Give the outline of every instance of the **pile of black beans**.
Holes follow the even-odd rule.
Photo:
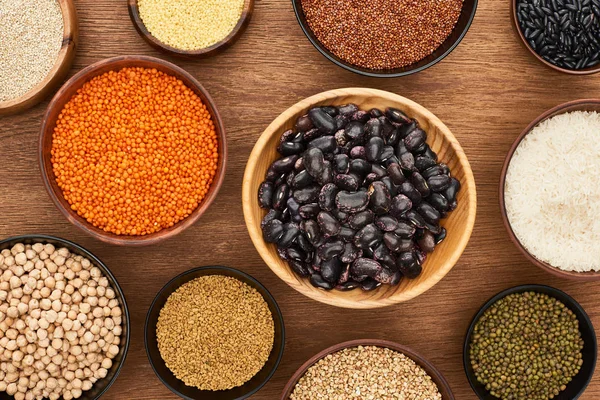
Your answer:
[[[577,70],[591,67],[600,63],[600,0],[517,0],[517,14],[520,26],[524,36],[534,50],[543,58],[553,64],[563,68]]]
[[[261,224],[264,240],[277,245],[279,254],[299,276],[308,277],[314,286],[323,289],[351,290],[360,287],[364,290],[373,290],[382,284],[397,285],[403,277],[414,278],[420,275],[426,257],[446,236],[446,230],[440,226],[440,220],[457,207],[457,194],[460,189],[460,182],[451,176],[447,165],[437,162],[437,156],[426,142],[427,134],[416,121],[397,109],[361,111],[355,104],[314,108],[297,120],[295,128],[282,133],[278,150],[282,156],[269,167],[265,181],[259,186],[258,199],[261,207],[269,210]]]

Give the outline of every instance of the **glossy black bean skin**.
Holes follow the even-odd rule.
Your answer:
[[[281,220],[282,216],[282,212],[272,209],[271,208],[263,218],[261,222],[261,229],[263,229],[265,224],[274,219],[276,219]]]
[[[367,122],[370,118],[371,117],[369,113],[361,110],[357,110],[351,117],[351,120],[356,121],[363,123],[363,124]]]
[[[353,262],[362,255],[362,251],[355,246],[351,243],[345,243],[344,247],[344,251],[340,254],[339,259],[344,263],[351,263]]]
[[[371,184],[379,179],[376,173],[371,172],[366,176],[360,189],[362,190],[369,187]]]
[[[368,139],[375,137],[383,138],[383,127],[380,120],[376,118],[371,118],[365,125],[365,137]]]
[[[433,207],[441,213],[444,213],[448,211],[450,207],[448,201],[442,194],[438,193],[431,193],[427,200]]]
[[[376,289],[383,284],[373,279],[365,279],[361,284],[361,289],[366,292],[371,291]]]
[[[338,234],[339,237],[346,242],[352,242],[356,233],[356,230],[346,226],[342,226],[339,233]]]
[[[323,279],[329,282],[333,283],[337,282],[341,274],[343,269],[343,265],[337,257],[335,257],[324,261],[321,265],[321,275]]]
[[[400,164],[403,170],[409,171],[413,171],[415,168],[415,159],[413,154],[409,152],[405,152],[407,153],[402,153],[399,158]]]
[[[314,126],[318,129],[325,134],[333,134],[335,130],[336,126],[333,117],[328,114],[320,108],[314,108],[309,111],[308,115]]]
[[[299,207],[299,214],[301,218],[306,219],[315,219],[320,211],[321,211],[321,209],[318,204],[319,203],[308,203],[310,204],[305,204]]]
[[[417,277],[421,274],[422,268],[417,262],[416,258],[412,252],[401,253],[397,260],[397,266],[400,271],[405,276],[410,279],[413,279]]]
[[[358,231],[355,236],[353,244],[357,247],[363,249],[372,248],[378,245],[382,241],[383,237],[382,232],[378,229],[376,225],[371,223],[367,225]]]
[[[289,197],[286,204],[287,205],[286,210],[289,212],[290,216],[294,222],[299,222],[303,219],[302,218],[299,213],[300,204],[292,197]]]
[[[298,118],[296,122],[295,127],[296,131],[304,132],[308,131],[314,127],[313,123],[308,115],[309,114],[307,114]]]
[[[378,118],[384,115],[384,114],[380,109],[376,108],[373,108],[368,111],[368,112],[370,116],[374,118]]]
[[[422,155],[434,160],[437,162],[438,158],[436,153],[428,146],[426,146],[426,148]]]
[[[288,260],[295,260],[303,262],[305,262],[309,261],[309,257],[308,256],[305,252],[298,248],[294,247],[288,247],[286,251],[287,256]]]
[[[401,184],[399,191],[411,200],[412,204],[415,205],[419,204],[422,200],[422,196],[420,192],[415,188],[413,184],[407,181]]]
[[[384,146],[381,154],[380,159],[383,164],[384,167],[386,167],[390,164],[399,164],[400,161],[398,159],[395,155],[394,148],[391,146],[386,146],[388,145]]]
[[[299,134],[293,130],[289,129],[291,130],[284,131],[281,136],[280,139],[280,143],[287,142],[294,142],[294,138]]]
[[[430,232],[426,230],[423,236],[418,242],[419,246],[421,250],[427,253],[430,253],[434,251],[435,247],[436,244],[434,235]]]
[[[295,241],[299,248],[306,252],[307,253],[311,253],[315,250],[314,249],[313,245],[309,242],[305,235],[301,230],[298,236],[297,236]]]
[[[376,162],[381,161],[381,157],[385,144],[384,140],[380,137],[375,136],[370,138],[367,142],[365,146],[365,151],[366,159],[371,162]]]
[[[286,156],[296,155],[301,153],[305,150],[305,146],[301,143],[287,142],[282,142],[278,147],[278,152],[283,155]]]
[[[322,278],[319,274],[316,273],[311,275],[309,280],[312,285],[317,288],[324,290],[332,290],[334,286],[332,283],[328,282]]]
[[[336,127],[336,132],[344,129],[348,123],[349,122],[349,118],[344,115],[339,114],[335,116],[334,120]]]
[[[313,140],[308,143],[308,148],[316,148],[320,149],[324,153],[331,153],[336,149],[337,145],[336,141],[334,136],[326,135],[328,136],[322,136]]]
[[[437,164],[429,168],[424,171],[422,171],[421,176],[422,174],[423,178],[428,179],[433,176],[445,174],[447,174],[447,169],[443,166],[439,164]]]
[[[298,157],[296,154],[291,156],[285,157],[275,161],[271,166],[276,173],[282,174],[287,173],[293,170],[296,160],[297,162]]]
[[[331,240],[325,243],[319,247],[317,251],[320,258],[324,261],[329,260],[334,257],[336,257],[343,252],[344,248],[344,243],[339,239],[334,239],[336,240]],[[320,265],[323,267],[323,264]]]
[[[441,243],[446,238],[447,234],[447,232],[445,228],[441,228],[440,233],[439,233],[436,235],[434,235],[435,243],[437,245]]]
[[[436,164],[436,160],[432,158],[426,156],[420,155],[422,156],[417,156],[415,159],[415,166],[419,171],[423,171],[435,166]]]
[[[369,207],[375,214],[379,215],[388,213],[390,208],[391,202],[391,197],[389,192],[386,186],[381,182],[373,182],[369,188],[370,198],[369,203]]]
[[[351,149],[349,154],[352,159],[361,159],[365,160],[366,158],[366,150],[364,146],[356,146],[352,148]]]
[[[323,164],[323,169],[320,175],[316,177],[317,182],[322,185],[324,185],[333,182],[333,169],[330,161],[326,160],[325,160]]]
[[[375,223],[377,227],[381,230],[385,232],[391,232],[395,230],[398,226],[399,222],[397,219],[390,215],[384,215],[376,218]]]
[[[398,221],[398,225],[394,231],[394,233],[402,238],[406,239],[410,239],[414,236],[416,232],[416,228],[411,224],[407,222],[403,221]]]
[[[408,151],[412,151],[417,149],[424,144],[425,144],[427,136],[425,132],[421,128],[416,128],[404,138],[404,143]]]
[[[380,179],[380,183],[381,182],[385,185],[389,192],[391,197],[393,197],[397,195],[397,186],[393,184],[392,180],[389,176],[385,176]]]
[[[393,271],[386,267],[383,267],[377,274],[375,277],[376,281],[383,284],[387,284],[393,286],[397,285],[400,281],[402,277],[402,273],[399,270]]]
[[[258,195],[259,207],[267,209],[271,208],[274,188],[274,186],[272,182],[265,181],[259,186]]]
[[[350,103],[345,105],[339,106],[337,108],[340,115],[350,116],[352,115],[359,110],[358,106],[355,104]]]
[[[370,210],[367,210],[360,212],[350,216],[348,223],[351,228],[356,229],[361,229],[367,225],[372,223],[374,220],[374,213]]]
[[[399,164],[392,164],[387,167],[388,174],[392,180],[392,182],[396,185],[400,185],[407,180]]]
[[[338,111],[337,107],[333,106],[325,106],[321,107],[321,109],[328,114],[333,117],[337,116],[339,112]]]
[[[351,121],[345,126],[344,130],[346,137],[350,140],[354,140],[361,139],[364,137],[365,133],[365,128],[363,123],[356,121]]]
[[[284,183],[275,188],[273,194],[272,203],[272,207],[278,211],[282,211],[286,208],[286,204],[289,197],[290,191],[289,186]]]
[[[357,258],[352,264],[350,268],[350,275],[353,277],[367,277],[374,278],[381,269],[383,268],[380,263],[372,259],[368,258]]]
[[[402,217],[405,213],[411,209],[413,204],[411,200],[405,195],[399,194],[393,198],[391,202],[389,211],[391,215],[397,218]]]
[[[383,243],[378,244],[373,250],[373,258],[377,261],[381,263],[382,263],[383,260],[387,260],[390,256],[391,258],[390,252],[386,245]]]
[[[359,187],[362,180],[354,174],[337,174],[334,178],[334,183],[339,189],[349,191],[356,191]]]
[[[316,220],[311,219],[309,220],[303,220],[300,225],[301,230],[304,232],[307,238],[311,244],[316,245],[321,239],[321,234],[319,225]]]
[[[392,232],[386,232],[383,236],[384,243],[389,250],[395,253],[407,251],[411,251],[414,247],[413,241],[410,239],[401,238],[401,237]]]
[[[423,143],[423,144],[415,149],[411,150],[416,156],[421,155],[425,153],[429,147],[427,144],[428,143]]]
[[[304,188],[295,190],[293,193],[293,197],[299,204],[303,204],[312,203],[317,201],[320,191],[319,185],[311,185]]]
[[[438,210],[437,210],[430,204],[424,201],[415,207],[416,211],[424,218],[426,222],[435,225],[439,224],[440,219],[441,215]]]
[[[423,197],[428,197],[431,192],[431,191],[427,183],[427,182],[419,172],[413,172],[411,175],[410,180],[413,185],[421,195]]]
[[[448,187],[443,193],[445,198],[447,199],[449,203],[452,203],[456,201],[456,197],[459,191],[460,191],[461,185],[459,181],[455,178],[451,178],[451,181]]]
[[[318,198],[318,203],[321,209],[325,211],[331,211],[336,207],[335,202],[336,196],[339,190],[335,184],[331,183],[323,186],[320,191]]]
[[[302,277],[308,277],[310,274],[307,267],[305,263],[297,261],[298,260],[289,260],[288,263],[293,271],[297,274]]]
[[[316,148],[311,148],[306,151],[303,155],[304,166],[310,175],[314,178],[318,178],[322,174],[324,167],[324,163],[325,159],[322,151]]]
[[[350,214],[347,213],[337,209],[334,209],[329,212],[342,224],[346,223],[349,218]]]
[[[400,139],[404,139],[417,128],[417,123],[414,121],[409,122],[409,123],[401,125],[397,128],[398,136],[399,134]]]
[[[336,205],[339,210],[345,212],[353,214],[357,213],[366,209],[369,203],[369,194],[365,192],[360,192],[339,191],[336,197]]]
[[[377,179],[380,179],[387,175],[387,169],[384,168],[380,165],[375,163],[371,165],[371,172],[375,174],[376,174]]]
[[[425,228],[425,227],[427,223],[424,219],[420,214],[413,210],[409,210],[405,215],[408,221],[412,224],[417,228]]]
[[[398,109],[394,108],[387,108],[385,112],[385,116],[390,120],[393,122],[400,124],[407,124],[411,122],[411,121],[405,113]]]
[[[350,158],[345,154],[338,154],[334,157],[334,161],[333,165],[334,171],[338,174],[346,174],[349,172],[350,164]]]
[[[300,233],[300,231],[297,224],[293,223],[287,223],[289,224],[284,224],[283,228],[284,232],[278,241],[277,244],[279,247],[286,248],[290,247],[296,238]]]
[[[262,229],[263,235],[264,240],[268,243],[276,243],[280,239],[284,232],[283,222],[277,219],[273,219],[265,224]]]
[[[426,181],[431,190],[435,192],[442,192],[449,188],[452,182],[451,178],[447,175],[439,175],[431,177]],[[447,196],[445,197],[450,200]]]
[[[313,128],[308,131],[303,133],[302,136],[302,141],[305,142],[309,142],[316,139],[323,135],[322,131],[316,128]]]
[[[295,189],[301,189],[306,187],[310,185],[314,182],[314,178],[305,170],[303,170],[294,175],[294,178],[292,182],[292,187]]]
[[[370,163],[363,159],[352,159],[350,162],[349,170],[350,172],[355,174],[360,177],[366,177],[367,174],[371,172],[372,167]]]
[[[341,225],[333,215],[325,211],[323,211],[318,214],[317,219],[321,233],[323,234],[325,238],[336,236],[339,232],[341,228]]]

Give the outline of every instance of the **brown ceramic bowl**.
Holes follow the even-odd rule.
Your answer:
[[[504,198],[505,184],[507,171],[511,160],[514,153],[520,143],[527,134],[542,121],[560,114],[576,111],[593,111],[600,112],[600,99],[583,99],[565,103],[557,106],[545,112],[528,125],[522,133],[517,138],[511,147],[507,155],[502,169],[499,188],[499,198],[502,217],[504,225],[511,239],[516,246],[525,256],[530,261],[537,266],[550,273],[556,276],[570,279],[591,281],[600,280],[600,272],[586,272],[564,271],[536,258],[521,244],[512,229],[507,214]]]
[[[517,11],[517,4],[518,0],[510,0],[511,18],[514,30],[525,48],[541,63],[554,70],[568,74],[575,75],[587,75],[600,72],[600,64],[585,69],[575,70],[559,67],[546,60],[537,53],[531,46],[525,37],[521,29],[518,18]]]
[[[423,293],[435,285],[453,268],[467,245],[473,229],[476,213],[476,189],[473,174],[466,156],[459,143],[447,126],[428,110],[415,102],[396,94],[379,90],[362,88],[347,88],[324,92],[302,100],[285,111],[269,125],[258,140],[248,160],[243,181],[242,196],[245,221],[251,238],[259,254],[275,274],[294,289],[307,296],[323,303],[348,308],[373,308],[386,306],[409,300]],[[276,245],[264,242],[261,229],[261,221],[266,213],[258,204],[258,188],[265,178],[265,174],[271,163],[278,158],[277,148],[281,135],[285,130],[293,128],[295,121],[313,107],[327,105],[341,105],[354,102],[362,109],[394,107],[403,111],[412,118],[416,118],[421,126],[428,134],[428,143],[440,160],[449,166],[453,176],[460,181],[462,187],[458,196],[458,207],[441,223],[448,231],[448,237],[428,256],[423,268],[423,272],[417,279],[403,279],[398,286],[383,285],[376,289],[368,292],[358,289],[350,291],[341,291],[337,290],[325,291],[314,287],[309,281],[293,272],[286,262],[279,257]]]
[[[128,4],[130,17],[137,31],[143,39],[153,47],[167,54],[188,58],[199,58],[214,55],[232,45],[241,35],[247,26],[252,15],[254,4],[254,0],[245,0],[244,6],[239,21],[232,31],[222,40],[209,47],[196,50],[186,50],[178,49],[162,42],[156,38],[148,31],[141,18],[139,13],[138,0],[128,0]]]
[[[64,25],[64,29],[62,45],[57,58],[53,67],[45,78],[33,88],[23,95],[17,98],[8,101],[0,102],[0,116],[15,114],[26,110],[36,105],[48,96],[66,76],[70,69],[75,55],[75,50],[78,40],[78,21],[76,9],[73,0],[57,0],[61,9]]]
[[[451,390],[449,385],[441,373],[428,361],[420,355],[407,347],[390,341],[373,339],[362,339],[349,341],[334,345],[322,351],[314,356],[302,365],[293,375],[286,385],[279,400],[288,400],[300,378],[305,374],[308,369],[322,359],[331,354],[346,348],[351,348],[359,346],[374,346],[387,348],[402,353],[411,359],[426,371],[438,388],[443,400],[454,400],[455,398]]]
[[[64,216],[74,225],[95,238],[108,243],[119,245],[137,246],[154,244],[176,235],[194,224],[208,208],[215,198],[222,184],[226,168],[227,152],[226,134],[220,115],[211,97],[201,84],[190,74],[176,65],[157,58],[144,56],[121,56],[98,62],[84,69],[74,76],[59,90],[50,103],[43,118],[39,143],[39,162],[43,180],[51,199]],[[140,236],[116,235],[93,226],[71,209],[56,181],[51,161],[52,136],[58,116],[66,104],[79,88],[96,76],[101,75],[109,71],[118,70],[127,67],[134,67],[155,68],[179,79],[189,88],[195,92],[206,106],[213,120],[219,144],[219,159],[216,174],[208,193],[200,205],[194,210],[190,216],[171,227],[152,234]]]

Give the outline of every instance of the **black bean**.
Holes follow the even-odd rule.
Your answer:
[[[384,146],[385,146],[384,140],[380,137],[374,136],[369,139],[366,144],[364,148],[365,148],[366,159],[369,161],[374,162],[380,161]]]
[[[334,136],[326,135],[328,136],[322,136],[313,140],[308,143],[308,148],[316,148],[320,149],[324,153],[328,153],[332,152],[336,149],[337,145],[336,141]]]
[[[384,116],[378,118],[380,122],[382,125],[383,133],[383,137],[385,138],[389,138],[392,134],[393,133],[397,131],[397,127],[390,122],[385,116]]]
[[[430,204],[425,201],[416,206],[415,210],[424,218],[426,222],[436,225],[438,224],[441,217],[440,212],[437,210]]]
[[[334,164],[333,162],[334,171],[339,174],[345,174],[349,172],[350,160],[347,154],[337,154],[334,158]]]
[[[397,228],[399,223],[397,219],[390,215],[384,215],[377,217],[375,221],[376,226],[381,230],[385,232],[389,232],[393,231]]]
[[[296,120],[295,128],[297,131],[304,132],[308,131],[313,128],[313,123],[308,114],[307,114],[298,118],[297,122]]]
[[[309,142],[322,136],[323,132],[316,128],[314,128],[302,134],[302,141],[305,142]]]
[[[339,189],[349,191],[356,191],[359,187],[362,181],[359,177],[354,174],[337,174],[334,178],[334,183]]]
[[[353,242],[356,247],[363,249],[372,248],[377,245],[382,241],[383,237],[383,233],[379,230],[375,224],[371,223],[359,230],[356,234]]]
[[[352,264],[350,268],[350,275],[353,277],[366,277],[375,278],[378,272],[383,268],[380,263],[372,259],[362,257],[355,260]]]
[[[305,234],[308,240],[314,245],[319,242],[321,238],[321,234],[320,230],[319,225],[316,220],[309,219],[311,220],[305,220],[301,222],[300,227]]]
[[[345,126],[344,130],[346,137],[350,140],[355,140],[363,138],[365,134],[365,125],[357,121],[351,121]]]
[[[339,190],[335,184],[330,183],[323,186],[320,191],[318,198],[318,203],[321,209],[325,211],[332,211],[335,207],[335,199],[337,194]]]
[[[427,183],[431,190],[435,192],[442,192],[448,188],[451,184],[451,178],[447,175],[439,175],[431,177],[427,181]]]
[[[342,226],[338,235],[343,240],[346,242],[350,242],[354,240],[353,239],[356,233],[356,230],[346,226]]]
[[[354,229],[361,229],[367,225],[372,223],[374,220],[374,213],[370,210],[366,210],[361,212],[351,215],[348,221],[349,226]]]
[[[392,180],[389,176],[385,176],[380,179],[380,183],[381,181],[387,187],[388,191],[392,197],[396,196],[397,194],[397,186],[393,184]]]
[[[364,291],[371,291],[377,289],[380,285],[381,287],[382,283],[370,278],[365,280],[361,283],[361,289]]]
[[[399,220],[398,225],[394,231],[394,233],[402,238],[406,239],[410,239],[414,236],[416,232],[416,228],[411,224],[408,222],[404,221],[400,221]]]
[[[298,189],[293,192],[293,198],[300,204],[314,203],[318,199],[321,189],[318,185],[311,185],[300,189]],[[275,201],[274,204],[275,206]]]
[[[411,122],[411,121],[405,113],[398,109],[394,108],[386,108],[385,113],[386,117],[390,119],[393,122],[400,124],[407,124]]]
[[[317,220],[321,232],[325,238],[336,236],[339,232],[341,228],[341,225],[333,215],[326,211],[322,211],[317,215]]]
[[[288,211],[290,215],[290,216],[294,222],[299,222],[303,219],[302,218],[299,213],[300,204],[292,197],[289,197],[286,204],[287,206],[286,211]]]
[[[337,257],[332,258],[324,261],[321,265],[321,275],[323,279],[329,282],[333,283],[337,282],[341,274],[343,269],[343,265]]]
[[[381,122],[378,118],[371,118],[365,125],[365,135],[367,139],[369,139],[373,137],[378,137],[383,138],[383,126]]]
[[[427,253],[430,253],[434,251],[436,243],[434,235],[430,232],[426,230],[423,236],[418,242],[419,246],[421,250]]]
[[[369,188],[370,198],[369,203],[369,207],[374,213],[379,215],[388,213],[391,203],[391,197],[389,192],[386,186],[381,182],[373,182]]]
[[[431,177],[436,175],[447,174],[447,168],[440,164],[437,164],[421,172],[421,174],[423,178],[428,179]]]
[[[410,239],[402,238],[398,235],[392,232],[386,232],[383,236],[383,240],[385,244],[389,250],[395,253],[405,251],[410,251],[414,246],[413,241]]]
[[[350,116],[352,115],[359,110],[358,106],[355,104],[350,103],[345,105],[339,106],[337,108],[340,115]]]
[[[366,150],[364,146],[356,146],[352,148],[351,149],[349,154],[351,158],[356,159],[361,159],[365,160],[366,158]]]
[[[404,175],[400,166],[400,165],[396,164],[392,164],[387,167],[387,169],[388,173],[394,184],[399,185],[400,185],[407,180],[406,179]]]
[[[443,193],[449,203],[452,203],[456,201],[456,199],[457,195],[460,190],[461,186],[460,182],[455,178],[452,178],[449,185],[445,190]]]
[[[380,109],[376,108],[373,108],[368,111],[368,113],[374,118],[378,118],[384,115],[382,111]]]
[[[304,165],[309,174],[315,178],[317,178],[323,173],[325,160],[322,151],[317,148],[311,148],[306,151],[303,156]]]
[[[275,219],[281,220],[282,216],[282,212],[272,209],[267,212],[267,213],[263,218],[261,222],[261,229],[263,229],[266,224],[267,223],[272,220]]]
[[[316,273],[311,275],[310,279],[310,283],[315,287],[325,290],[329,290],[333,289],[334,285],[332,283],[328,282],[322,278],[322,276]]]
[[[306,187],[312,184],[314,181],[313,177],[309,174],[307,170],[304,170],[296,173],[292,182],[292,187],[295,189],[301,189]]]
[[[417,277],[421,274],[422,270],[421,266],[417,262],[416,258],[412,252],[403,252],[397,259],[397,266],[400,271],[405,276],[410,279],[413,279]]]
[[[294,241],[300,233],[300,231],[297,224],[293,223],[288,223],[283,226],[284,233],[277,242],[277,245],[282,248],[287,248],[291,246]]]
[[[268,209],[271,208],[272,203],[274,186],[272,182],[265,181],[259,186],[258,195],[259,207]]]
[[[285,156],[295,155],[303,152],[305,148],[303,144],[302,143],[286,142],[282,142],[278,147],[278,152]]]
[[[305,263],[295,260],[289,260],[288,263],[293,271],[297,274],[302,277],[308,277],[310,274],[307,267]]]
[[[283,174],[287,173],[293,170],[298,157],[297,155],[290,155],[292,156],[285,157],[275,161],[271,166],[276,173]]]
[[[276,187],[273,193],[272,203],[272,207],[277,210],[282,211],[286,208],[286,204],[290,194],[290,190],[287,184],[283,183]]]
[[[353,262],[362,255],[362,251],[355,246],[351,243],[345,243],[344,247],[344,251],[340,254],[339,259],[344,263],[351,263]]]
[[[354,159],[350,161],[349,171],[355,174],[360,177],[364,177],[369,173],[370,173],[372,168],[370,163],[363,159]]]
[[[432,167],[436,165],[436,160],[425,155],[420,155],[422,156],[417,156],[415,159],[415,166],[419,171],[423,171]]]
[[[402,277],[402,273],[398,270],[394,271],[390,270],[389,268],[383,267],[376,276],[375,279],[378,283],[387,284],[391,286],[397,286],[400,281]]]
[[[311,204],[307,204],[300,206],[299,210],[299,215],[304,219],[312,219],[316,218],[321,209],[318,204],[319,203],[309,203]]]
[[[362,189],[368,188],[371,184],[379,179],[379,178],[376,173],[370,172],[365,178],[363,182],[363,184],[361,188]]]
[[[419,172],[413,172],[410,178],[410,180],[412,184],[415,188],[420,193],[422,197],[428,197],[431,192],[428,185],[426,181],[423,177]]]
[[[350,291],[355,289],[361,286],[358,282],[350,280],[341,284],[339,284],[334,288],[341,291]]]
[[[444,213],[448,211],[450,206],[448,201],[442,194],[438,193],[433,193],[428,197],[427,201],[437,210],[441,213]]]
[[[329,212],[342,224],[345,223],[349,218],[350,214],[347,213],[337,209],[334,209]]]
[[[316,177],[317,182],[322,185],[324,185],[333,182],[333,168],[331,162],[327,160],[325,160],[323,164],[323,169],[320,175]]]
[[[284,232],[283,223],[277,219],[273,219],[265,224],[262,229],[263,235],[264,240],[269,243],[276,243],[280,239]]]
[[[413,205],[415,205],[421,202],[422,201],[422,197],[421,193],[417,190],[411,182],[405,181],[407,182],[404,182],[400,185],[399,192],[403,194],[410,199]]]
[[[367,122],[371,117],[369,113],[361,110],[354,112],[350,118],[353,121],[357,121],[363,123],[363,124]]]
[[[366,209],[369,203],[369,194],[365,192],[357,192],[339,191],[336,197],[336,205],[339,210],[353,214],[357,213]]]
[[[402,217],[405,213],[411,209],[413,204],[411,200],[405,194],[399,194],[393,198],[391,202],[389,211],[391,215],[397,218]]]
[[[392,163],[399,164],[399,160],[395,155],[394,149],[393,147],[388,145],[383,147],[381,154],[379,158],[383,163],[384,161],[384,166],[386,166]]]
[[[412,151],[417,149],[425,143],[427,137],[426,132],[419,128],[415,128],[404,140],[405,147],[410,151]]]
[[[417,228],[424,228],[427,223],[423,217],[420,214],[413,210],[408,210],[405,215],[408,221],[412,224]]]
[[[339,255],[343,252],[344,248],[344,244],[342,240],[338,239],[334,239],[328,241],[319,247],[317,251],[320,258],[324,261],[328,260]],[[321,268],[323,268],[323,264],[321,264]]]
[[[301,138],[301,134],[297,133],[290,129],[282,133],[281,137],[280,138],[280,143],[287,142],[293,142],[295,137],[300,136]]]
[[[314,126],[318,129],[325,134],[334,134],[336,127],[335,122],[332,116],[328,114],[320,108],[314,108],[309,111],[308,115]]]
[[[334,117],[338,115],[338,111],[337,107],[333,106],[325,106],[321,107],[323,111],[330,115],[330,116]]]

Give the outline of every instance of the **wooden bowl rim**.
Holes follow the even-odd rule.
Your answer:
[[[468,32],[475,17],[478,6],[478,0],[474,0],[473,9],[470,14],[466,25],[461,34],[457,37],[455,41],[448,49],[433,60],[426,64],[417,68],[413,68],[409,65],[402,68],[411,68],[401,72],[389,72],[374,70],[361,69],[354,65],[332,56],[331,52],[319,41],[312,37],[313,31],[308,25],[302,21],[301,15],[304,15],[304,11],[298,5],[296,0],[291,0],[297,21],[306,37],[310,42],[323,56],[336,65],[359,75],[380,78],[392,78],[405,76],[420,72],[434,66],[448,56],[462,41]]]
[[[571,271],[565,271],[546,262],[539,260],[524,247],[516,236],[508,219],[504,197],[507,171],[514,153],[526,135],[534,128],[546,119],[568,112],[575,111],[570,109],[577,107],[582,107],[588,105],[600,106],[600,99],[581,99],[564,103],[556,106],[546,111],[531,122],[520,134],[513,143],[505,158],[500,177],[499,188],[499,201],[502,219],[505,228],[511,240],[514,244],[529,261],[540,268],[558,277],[582,281],[595,281],[600,280],[600,271],[587,271],[583,272]]]
[[[73,0],[57,0],[61,10],[64,28],[62,44],[52,69],[48,73],[41,81],[22,96],[2,102],[0,102],[0,115],[10,115],[19,113],[33,107],[43,100],[56,85],[66,76],[72,65],[75,54],[75,46],[78,41],[78,21],[77,12]],[[31,101],[30,105],[24,104]],[[64,39],[73,36],[68,40]]]
[[[169,45],[159,40],[149,32],[141,18],[139,13],[138,0],[128,0],[129,14],[134,26],[141,37],[149,43],[153,47],[171,55],[182,57],[188,57],[199,58],[213,55],[231,45],[240,37],[244,29],[248,24],[251,18],[254,6],[254,0],[244,0],[244,4],[241,16],[234,28],[224,39],[208,47],[195,50],[182,50]]]
[[[476,386],[479,384],[469,371],[470,359],[470,341],[477,322],[488,309],[499,300],[511,294],[520,293],[531,291],[539,293],[550,292],[548,295],[560,301],[568,308],[572,310],[575,309],[582,315],[584,321],[578,320],[580,324],[584,323],[594,334],[592,337],[592,346],[594,349],[594,355],[592,369],[592,373],[595,369],[597,361],[597,340],[594,327],[592,322],[584,308],[571,296],[562,290],[547,285],[533,284],[525,284],[508,288],[499,292],[487,300],[476,313],[471,320],[465,336],[463,347],[463,367],[470,386],[474,393],[478,395]],[[593,377],[593,372],[579,393],[579,397],[584,391]],[[563,297],[566,301],[558,298],[558,296]]]
[[[302,364],[291,377],[284,388],[280,400],[288,400],[294,388],[300,379],[306,372],[311,367],[319,361],[329,355],[347,348],[352,348],[360,346],[373,346],[387,348],[401,353],[411,359],[424,370],[431,378],[441,392],[440,385],[451,396],[442,400],[454,400],[454,395],[448,383],[442,373],[430,362],[420,354],[408,347],[392,341],[376,339],[357,339],[336,344],[321,351]]]
[[[193,75],[173,63],[157,58],[149,56],[133,55],[135,56],[119,56],[102,60],[92,64],[77,73],[62,86],[50,102],[44,115],[39,139],[38,152],[38,158],[40,170],[45,188],[56,207],[72,224],[89,235],[107,243],[126,246],[141,246],[153,244],[166,240],[180,233],[197,222],[215,200],[222,186],[226,172],[227,160],[227,137],[222,119],[214,101],[208,92]],[[215,179],[211,185],[206,196],[198,206],[190,215],[173,226],[148,235],[138,236],[117,235],[109,232],[102,232],[91,229],[91,225],[76,213],[63,207],[49,181],[49,177],[52,171],[47,171],[44,164],[46,153],[44,149],[44,139],[49,128],[48,123],[49,115],[70,88],[81,79],[80,87],[97,75],[96,73],[99,69],[118,64],[123,61],[129,62],[129,67],[135,67],[137,63],[142,62],[158,65],[168,71],[173,76],[177,74],[185,77],[193,85],[187,85],[190,89],[199,91],[206,98],[207,108],[215,125],[221,147],[219,156],[221,163],[216,172]]]
[[[258,139],[249,157],[244,174],[242,190],[242,198],[244,219],[252,241],[258,253],[270,269],[283,281],[297,291],[308,297],[326,304],[346,308],[376,308],[383,307],[412,299],[435,286],[455,265],[469,242],[475,223],[477,203],[476,187],[473,173],[468,160],[461,146],[447,126],[430,111],[416,102],[397,94],[376,89],[360,88],[344,88],[322,92],[302,100],[293,105],[283,112],[266,128]],[[297,277],[291,270],[274,267],[278,259],[271,255],[267,246],[261,235],[253,235],[251,231],[260,225],[260,221],[255,221],[252,216],[252,200],[257,194],[251,192],[250,186],[257,162],[263,150],[272,136],[281,133],[279,127],[289,120],[286,116],[311,107],[315,104],[333,100],[339,97],[344,97],[350,94],[357,96],[376,96],[384,98],[392,98],[399,102],[416,109],[432,124],[444,128],[444,136],[448,139],[454,153],[465,156],[457,156],[458,162],[462,167],[469,189],[467,193],[469,205],[466,217],[466,229],[460,233],[458,244],[447,259],[446,268],[442,270],[438,277],[433,277],[409,291],[394,294],[386,298],[386,303],[374,300],[352,301],[348,300],[339,304],[338,299],[350,292],[325,291],[312,287],[291,285],[288,281],[288,277]]]
[[[268,297],[265,301],[268,305],[268,299],[272,302],[276,311],[276,315],[272,315],[274,324],[280,325],[281,333],[281,347],[277,354],[275,363],[272,369],[261,384],[252,391],[241,397],[234,400],[243,400],[255,394],[267,384],[275,373],[279,366],[283,357],[285,346],[285,339],[286,335],[283,314],[275,298],[269,290],[260,281],[249,274],[236,268],[218,265],[208,265],[190,269],[179,274],[170,279],[156,294],[151,303],[146,314],[144,325],[144,346],[148,360],[155,374],[164,386],[168,388],[171,392],[184,399],[189,400],[193,399],[181,393],[166,381],[161,374],[157,371],[155,363],[150,353],[150,346],[147,333],[150,328],[150,319],[152,311],[156,308],[161,297],[169,292],[167,298],[184,284],[173,286],[176,281],[186,276],[195,274],[200,271],[213,270],[212,275],[218,275],[229,276],[221,272],[229,272],[236,276],[232,277],[246,284],[251,282],[262,289],[266,293],[266,297],[259,292],[263,298]],[[156,330],[156,325],[152,325],[152,329]],[[201,275],[197,277],[208,276],[209,275]]]
[[[125,294],[116,278],[106,264],[102,261],[90,251],[78,244],[69,240],[54,236],[42,234],[26,234],[0,239],[0,251],[4,245],[14,241],[24,241],[57,242],[79,255],[82,255],[90,260],[94,266],[98,267],[114,284],[113,289],[122,302],[123,314],[122,322],[125,327],[125,333],[123,342],[123,356],[113,376],[108,381],[105,388],[101,390],[95,398],[98,399],[115,383],[125,363],[130,345],[131,328],[130,313],[128,308]]]
[[[578,70],[573,70],[557,66],[546,60],[542,57],[530,46],[521,29],[518,18],[517,11],[517,0],[511,0],[510,4],[512,25],[517,35],[524,46],[539,62],[554,70],[571,75],[588,75],[600,72],[600,63],[594,66]]]

